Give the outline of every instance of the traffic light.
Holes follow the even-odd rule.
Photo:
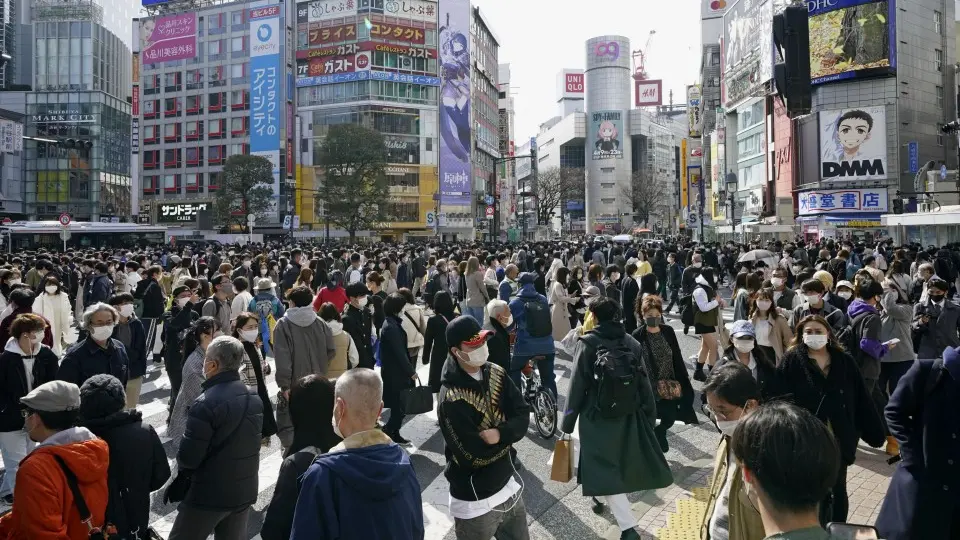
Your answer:
[[[810,73],[808,7],[804,4],[789,4],[781,13],[774,16],[773,25],[774,42],[783,60],[774,66],[774,78],[776,87],[785,102],[788,116],[793,117],[810,113],[812,105]]]

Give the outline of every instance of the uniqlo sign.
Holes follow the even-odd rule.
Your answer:
[[[565,76],[565,90],[569,93],[578,93],[582,94],[584,91],[584,74],[580,73],[567,73]]]

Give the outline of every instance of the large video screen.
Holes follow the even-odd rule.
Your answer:
[[[862,0],[809,1],[809,20],[811,79],[813,85],[853,78],[892,74],[896,68],[895,13],[894,2],[885,0],[880,1]]]

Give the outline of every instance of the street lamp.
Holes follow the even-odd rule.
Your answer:
[[[729,213],[728,213],[731,229],[731,233],[735,238],[735,203],[737,187],[737,177],[735,173],[728,173],[725,177],[725,187],[727,198]]]

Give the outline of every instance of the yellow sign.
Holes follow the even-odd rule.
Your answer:
[[[688,196],[687,150],[687,139],[685,138],[681,140],[680,157],[680,169],[681,173],[680,184],[680,194],[681,198],[679,207],[684,208],[688,207]]]
[[[69,199],[69,173],[66,171],[37,171],[37,202],[46,203],[66,203]]]

